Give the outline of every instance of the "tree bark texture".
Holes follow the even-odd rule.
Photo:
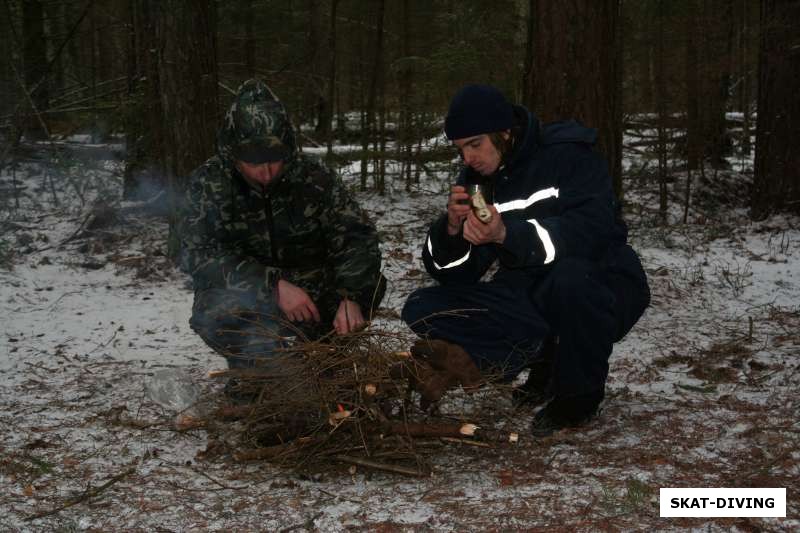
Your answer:
[[[337,11],[339,0],[331,0],[330,24],[328,41],[329,55],[327,90],[327,112],[324,117],[320,117],[323,121],[326,146],[326,154],[329,159],[333,151],[333,142],[332,125],[334,113],[336,89],[337,52],[336,51],[337,43],[336,39],[337,19]]]
[[[724,168],[727,164],[724,157],[730,152],[730,139],[727,133],[726,116],[731,76],[731,63],[733,18],[730,0],[703,0],[704,6],[702,18],[703,35],[705,36],[705,66],[707,89],[704,108],[706,112],[704,136],[707,140],[706,145],[708,157],[713,168]]]
[[[164,167],[167,173],[172,208],[170,212],[170,235],[168,241],[168,252],[171,257],[177,257],[179,245],[174,230],[177,221],[179,202],[183,195],[189,174],[214,152],[215,136],[218,123],[218,75],[216,55],[216,4],[211,0],[198,0],[192,3],[176,0],[163,0],[159,5],[157,33],[160,50],[158,66],[164,131]]]
[[[129,0],[128,9],[130,31],[128,45],[128,81],[129,109],[125,112],[126,157],[123,197],[127,199],[143,199],[152,197],[154,193],[167,187],[164,151],[168,148],[165,142],[166,128],[162,111],[161,92],[159,80],[156,29],[157,6],[155,0]]]
[[[377,5],[377,11],[375,21],[375,49],[366,107],[366,127],[362,134],[362,147],[363,151],[361,163],[361,190],[366,190],[366,180],[369,142],[377,142],[376,107],[379,88],[382,87],[383,57],[383,31],[385,4],[385,0],[378,0]],[[374,176],[377,176],[378,169],[377,165],[373,170]]]
[[[38,112],[45,111],[49,105],[48,85],[45,76],[47,69],[47,59],[46,52],[47,42],[44,27],[44,14],[42,1],[37,0],[22,1],[23,29],[23,45],[24,79],[25,85]],[[25,126],[27,135],[36,138],[41,138],[45,136],[39,120],[32,109]]]
[[[668,116],[666,104],[666,78],[665,73],[666,69],[665,36],[666,0],[656,0],[657,9],[654,68],[657,123],[657,147],[659,195],[659,213],[661,224],[665,226],[668,222],[668,191],[667,187],[668,171],[668,155],[667,122]]]
[[[621,193],[622,117],[620,75],[621,61],[619,0],[565,0],[561,2],[546,0],[531,0],[533,61],[528,83],[529,93],[525,96],[527,105],[542,122],[576,119],[598,130],[597,150],[606,157],[617,194]]]
[[[255,77],[257,72],[256,49],[256,41],[254,27],[255,13],[252,0],[246,0],[243,4],[243,9],[245,14],[244,29],[245,33],[244,40],[244,53],[245,71],[248,78]]]
[[[703,145],[702,126],[700,119],[699,92],[700,92],[698,47],[699,35],[700,30],[698,20],[697,0],[688,0],[685,25],[686,33],[686,53],[687,115],[686,149],[687,153],[687,166],[689,171],[698,169],[700,160],[704,151]]]
[[[7,50],[7,53],[0,55],[0,94],[4,94],[4,98],[0,99],[0,113],[4,116],[10,113],[17,103],[19,94],[18,85],[15,81],[14,72],[12,62],[17,60],[16,56],[13,52],[14,48],[14,30],[12,17],[12,13],[8,7],[4,5],[5,9],[0,10],[4,15],[0,21],[0,49]]]
[[[754,187],[752,198],[752,216],[758,220],[775,211],[786,211],[800,213],[800,153],[795,145],[800,134],[800,99],[797,94],[797,89],[800,85],[800,35],[796,30],[796,21],[800,20],[800,0],[761,0],[761,38],[759,58],[759,78]]]
[[[215,2],[206,0],[189,3],[177,0],[160,1],[157,29],[160,52],[158,68],[163,116],[166,170],[176,192],[183,189],[184,181],[190,172],[213,153],[216,131],[218,124],[218,77],[216,55],[216,25]]]

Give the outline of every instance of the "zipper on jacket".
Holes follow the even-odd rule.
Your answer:
[[[273,215],[270,195],[265,191],[262,192],[262,197],[264,204],[264,209],[270,243],[270,249],[272,262],[275,267],[279,266],[278,261],[277,243],[275,242],[274,227]]]

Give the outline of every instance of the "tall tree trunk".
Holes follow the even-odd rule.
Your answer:
[[[700,121],[699,94],[699,75],[698,52],[697,46],[699,38],[699,33],[697,0],[688,0],[685,25],[687,38],[686,51],[687,115],[687,132],[686,137],[687,169],[691,171],[699,168],[699,160],[703,153],[702,125]]]
[[[13,26],[12,14],[10,10],[10,6],[4,5],[2,11],[5,15],[0,22],[0,49],[8,51],[4,54],[0,54],[0,94],[5,95],[0,100],[0,113],[4,116],[10,114],[18,102],[18,96],[19,92],[18,85],[15,81],[13,62],[18,61],[17,52],[18,48],[14,43],[16,32]],[[2,156],[2,150],[0,150],[0,169],[3,165]],[[3,144],[8,140],[4,137],[0,137],[3,139]]]
[[[537,0],[529,0],[527,8],[526,33],[526,41],[525,58],[523,66],[522,92],[523,98],[530,100],[529,96],[532,91],[531,84],[533,75],[532,71],[534,67],[534,48],[535,44],[534,37],[534,22]]]
[[[55,102],[55,95],[59,94],[64,88],[65,84],[64,62],[60,54],[56,54],[57,41],[62,38],[68,32],[68,24],[66,18],[67,9],[64,3],[45,4],[45,15],[49,22],[48,27],[49,31],[48,42],[50,49],[48,56],[51,62],[50,69],[50,73],[48,77],[50,91]]]
[[[358,83],[351,85],[353,91],[357,90],[357,99],[353,98],[352,102],[358,102],[359,118],[359,123],[361,135],[360,185],[360,191],[367,191],[368,166],[369,162],[368,153],[370,140],[369,123],[367,111],[366,80],[366,76],[364,72],[367,64],[365,60],[360,56],[354,56],[353,66],[356,67],[353,78]],[[358,44],[357,49],[362,50],[370,44],[369,40],[364,31],[359,31],[357,40]],[[369,20],[366,18],[361,20]]]
[[[645,112],[650,113],[654,111],[653,62],[654,49],[652,35],[652,17],[645,15],[640,15],[640,20],[644,20],[643,28],[638,29],[641,40],[637,50],[635,50],[637,75],[636,80],[638,91],[640,107],[634,110],[637,112]],[[626,101],[626,105],[629,109],[630,107]]]
[[[401,163],[401,169],[400,178],[405,180],[405,191],[411,191],[412,135],[412,122],[411,117],[412,113],[411,98],[412,85],[411,48],[410,0],[403,0],[402,14],[403,20],[402,50],[403,66],[400,70],[400,117],[400,128],[397,140],[399,157],[398,158]]]
[[[328,88],[327,94],[328,108],[328,112],[324,119],[324,133],[326,141],[326,154],[329,159],[332,154],[333,138],[332,129],[333,115],[336,92],[336,78],[337,58],[336,45],[337,11],[339,0],[331,0],[330,24],[329,35],[329,51]]]
[[[380,196],[385,195],[386,151],[386,122],[387,110],[385,100],[385,85],[383,82],[383,76],[381,76],[381,81],[379,86],[380,102],[378,113],[378,129],[376,141],[376,165],[377,169],[376,176],[376,188]]]
[[[127,11],[127,27],[128,31],[126,45],[126,83],[128,108],[131,109],[137,101],[136,94],[139,78],[140,66],[138,62],[137,27],[139,23],[137,0],[128,0]],[[125,164],[123,174],[123,198],[130,199],[135,195],[136,185],[134,161],[138,159],[139,133],[136,126],[139,117],[129,111],[124,114],[125,142],[126,149]]]
[[[743,114],[741,151],[744,156],[749,156],[752,150],[751,143],[751,115],[750,111],[751,103],[751,94],[750,90],[751,84],[751,78],[748,58],[749,54],[750,30],[748,5],[750,0],[740,0],[740,56],[739,58],[741,82],[742,86],[740,91],[741,97],[740,107]]]
[[[362,190],[366,190],[365,169],[366,165],[365,161],[368,159],[367,152],[370,141],[377,142],[376,112],[376,103],[383,70],[382,64],[383,54],[383,32],[385,0],[378,0],[377,5],[375,39],[375,51],[372,74],[370,81],[366,112],[366,131],[364,134],[365,138],[362,142],[362,147],[364,150],[362,157]],[[373,171],[377,173],[378,169],[374,167]]]
[[[98,44],[99,38],[97,30],[97,11],[96,7],[93,3],[89,15],[90,28],[89,51],[91,101],[96,103],[97,89],[98,65]],[[93,143],[99,142],[97,137],[98,133],[98,119],[97,110],[92,111],[92,127],[91,134]]]
[[[710,10],[706,19],[716,27],[714,48],[720,52],[713,55],[713,61],[710,70],[713,74],[708,103],[710,112],[707,132],[709,157],[711,163],[714,168],[723,168],[727,166],[725,158],[730,152],[730,140],[727,129],[726,116],[731,81],[731,61],[733,34],[732,2],[728,0],[712,0],[707,6]]]
[[[311,0],[309,11],[307,44],[309,48],[307,63],[308,82],[304,85],[308,88],[305,95],[308,102],[304,107],[310,111],[310,117],[314,120],[316,137],[324,133],[325,124],[330,104],[326,101],[327,93],[325,84],[320,78],[327,73],[329,64],[326,60],[324,66],[320,64],[325,55],[322,51],[325,47],[321,28],[322,8],[320,0]]]
[[[82,84],[86,84],[86,77],[82,67],[84,64],[81,57],[81,46],[78,38],[72,38],[67,41],[66,48],[67,55],[65,58],[65,62],[68,58],[69,66],[70,81]],[[93,4],[89,4],[88,10],[90,11]],[[84,21],[84,25],[83,30],[87,26]],[[70,12],[68,8],[66,12]],[[73,24],[71,20],[69,24]]]
[[[526,103],[537,116],[545,122],[574,118],[598,130],[598,150],[607,158],[617,194],[621,194],[622,116],[620,83],[621,49],[618,42],[620,35],[618,25],[620,21],[619,0],[565,0],[558,3],[547,0],[532,0],[530,15],[533,19],[533,59]]]
[[[166,165],[166,128],[162,108],[156,32],[157,0],[129,0],[129,25],[130,29],[128,59],[128,108],[125,113],[126,157],[124,174],[123,197],[127,199],[146,199],[168,187]]]
[[[190,4],[177,0],[160,1],[157,33],[161,47],[159,66],[161,98],[166,128],[166,143],[170,148],[166,155],[166,169],[178,190],[183,188],[183,180],[201,163],[213,153],[215,136],[218,120],[218,100],[217,93],[218,77],[216,57],[216,20],[215,5],[212,0],[195,1]]]
[[[215,134],[218,122],[218,75],[216,55],[216,14],[214,0],[199,0],[189,3],[178,0],[162,0],[159,5],[157,32],[161,52],[159,58],[159,77],[161,92],[161,101],[165,131],[165,166],[170,186],[171,198],[176,209],[185,187],[186,180],[193,169],[213,153]],[[171,233],[170,244],[170,255],[174,257],[177,252],[177,241]],[[177,215],[172,216],[170,226],[173,230]]]
[[[246,0],[243,7],[245,16],[244,25],[245,36],[244,41],[244,51],[245,73],[248,78],[252,78],[256,76],[257,69],[256,56],[256,43],[254,29],[255,12],[253,8],[253,0]]]
[[[751,205],[753,218],[760,219],[775,211],[789,211],[800,214],[800,152],[796,147],[796,141],[800,135],[800,99],[797,95],[797,89],[800,85],[800,39],[796,30],[796,21],[800,19],[800,0],[761,0],[761,37],[759,57],[759,75],[754,188]]]
[[[657,7],[656,18],[655,71],[655,92],[657,115],[657,132],[658,136],[657,145],[659,196],[659,214],[662,225],[666,225],[668,221],[667,160],[667,138],[666,123],[668,118],[666,104],[665,81],[665,31],[664,26],[666,15],[665,4],[666,0],[656,0]]]
[[[23,27],[23,45],[24,83],[38,112],[45,111],[49,106],[49,92],[48,83],[45,78],[47,63],[46,49],[47,45],[44,27],[44,18],[43,5],[40,0],[27,0],[22,3]],[[25,126],[26,136],[42,139],[46,134],[41,125],[39,118],[32,109],[30,117],[26,122]]]

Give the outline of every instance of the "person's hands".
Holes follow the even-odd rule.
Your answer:
[[[320,322],[320,314],[315,304],[305,290],[285,280],[280,279],[277,285],[277,296],[276,300],[279,308],[291,322],[296,322],[311,321]]]
[[[458,185],[453,185],[448,199],[447,210],[448,221],[447,222],[447,230],[449,235],[457,235],[461,230],[462,224],[471,210],[468,193],[466,191],[465,187]]]
[[[343,299],[340,303],[336,314],[333,323],[336,332],[340,335],[360,330],[366,324],[362,313],[359,304],[351,300]]]
[[[487,206],[493,216],[489,223],[482,223],[469,209],[464,224],[463,233],[464,239],[474,245],[478,245],[490,243],[502,244],[505,240],[506,234],[506,227],[500,215],[494,205],[488,204]]]

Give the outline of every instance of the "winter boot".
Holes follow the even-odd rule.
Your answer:
[[[534,437],[543,438],[563,429],[572,427],[576,427],[586,424],[598,414],[599,406],[603,399],[605,393],[602,391],[564,398],[555,397],[536,414],[532,422],[531,429]]]
[[[523,407],[529,407],[534,408],[548,401],[552,396],[550,384],[551,380],[551,371],[552,365],[548,362],[538,361],[529,367],[529,374],[525,382],[512,390],[512,401],[514,406],[518,408]]]
[[[440,371],[451,377],[466,390],[475,390],[486,382],[480,371],[468,353],[460,346],[441,340],[422,340],[416,341],[410,351],[415,358],[428,362],[433,369]]]
[[[440,400],[447,390],[457,387],[458,383],[457,378],[444,371],[434,369],[427,361],[414,358],[398,363],[389,369],[390,377],[396,380],[407,381],[411,390],[417,391],[420,395],[420,406],[424,411]]]
[[[515,407],[528,406],[534,408],[550,399],[553,395],[551,386],[553,362],[555,358],[558,345],[558,337],[550,336],[545,341],[535,361],[529,367],[529,375],[524,383],[512,390],[512,402]]]

